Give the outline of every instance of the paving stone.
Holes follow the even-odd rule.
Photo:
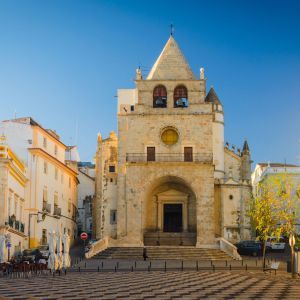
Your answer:
[[[267,278],[255,273],[209,272],[180,272],[173,271],[169,272],[124,272],[116,273],[112,272],[104,273],[70,273],[66,276],[55,277],[49,276],[40,276],[29,278],[16,278],[0,280],[0,296],[12,299],[55,299],[59,298],[74,299],[169,299],[197,299],[201,298],[210,299],[258,299],[262,298],[285,299],[299,299],[300,289],[299,280],[294,281],[290,280],[280,281],[272,277]]]

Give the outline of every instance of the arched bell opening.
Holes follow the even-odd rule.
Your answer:
[[[164,85],[159,85],[155,87],[153,91],[153,107],[156,108],[166,108],[167,106],[167,91]]]

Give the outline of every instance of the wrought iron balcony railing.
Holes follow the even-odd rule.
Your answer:
[[[51,213],[51,204],[44,201],[43,202],[43,208],[42,209],[44,212]]]
[[[151,153],[151,155],[148,155],[144,153],[127,153],[126,156],[126,161],[129,162],[133,163],[146,162],[189,162],[208,163],[208,164],[212,163],[213,159],[212,154],[195,153],[191,154],[190,153],[186,154],[182,153],[171,153],[173,154],[165,153],[154,153],[156,154]]]
[[[61,208],[60,208],[56,205],[54,205],[54,211],[53,215],[60,216],[61,216]]]

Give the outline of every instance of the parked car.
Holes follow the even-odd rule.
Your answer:
[[[49,246],[47,245],[42,245],[38,247],[38,248],[42,255],[43,259],[44,259],[48,260],[50,252],[49,251]]]
[[[262,255],[262,246],[260,242],[250,240],[248,241],[242,241],[236,244],[237,250],[239,254],[244,255],[258,256]]]
[[[36,249],[27,249],[23,251],[22,256],[22,261],[28,261],[32,263],[36,262],[35,261],[35,258],[38,257],[42,257],[42,254],[38,248],[34,248]]]
[[[275,237],[268,237],[266,243],[266,250],[271,251],[277,251],[284,252],[285,250],[286,245],[285,241],[283,237],[281,237],[278,239]]]

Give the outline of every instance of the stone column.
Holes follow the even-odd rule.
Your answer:
[[[210,169],[211,173],[207,172],[207,177],[199,178],[199,182],[195,183],[196,188],[194,189],[196,193],[197,209],[197,247],[214,248],[218,247],[216,242],[215,235],[215,230],[214,223],[215,225],[214,200],[214,186],[213,169]]]

